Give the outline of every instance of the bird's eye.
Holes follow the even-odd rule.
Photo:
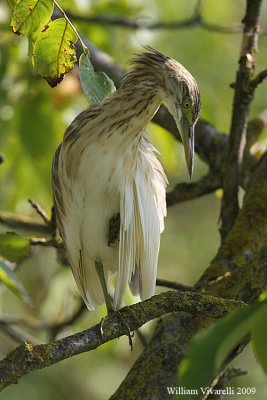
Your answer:
[[[186,101],[184,104],[184,108],[187,109],[191,106],[190,105],[189,101]]]

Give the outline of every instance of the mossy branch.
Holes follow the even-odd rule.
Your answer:
[[[120,319],[115,313],[105,319],[104,328],[104,337],[101,336],[101,325],[100,323],[91,328],[84,331],[47,344],[38,345],[34,346],[30,343],[24,343],[6,356],[0,363],[0,390],[2,390],[7,386],[18,381],[23,376],[33,371],[44,368],[63,360],[84,352],[90,351],[111,340],[119,337],[125,334],[125,327],[121,325]],[[227,313],[246,306],[246,304],[240,301],[228,300],[221,298],[216,298],[192,292],[170,291],[154,296],[150,299],[122,309],[121,314],[132,332],[137,329],[147,322],[171,312],[178,311],[182,311],[196,315],[205,316],[211,318],[219,318],[223,316]],[[132,312],[129,314],[129,307]]]

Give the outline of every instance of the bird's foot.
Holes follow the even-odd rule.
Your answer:
[[[105,335],[104,334],[104,324],[106,319],[108,319],[108,317],[115,314],[118,318],[121,324],[125,329],[125,333],[127,336],[129,340],[129,345],[131,349],[132,352],[133,348],[133,342],[134,332],[131,332],[130,328],[127,323],[125,319],[120,311],[109,310],[109,311],[108,315],[101,320],[100,327],[101,336],[104,340]],[[133,317],[133,318],[137,320],[136,314],[129,308],[131,307],[125,307],[130,313]]]
[[[108,292],[102,262],[98,260],[95,261],[95,266],[97,273],[99,277],[103,292],[107,309],[107,313],[108,315],[106,317],[102,318],[100,325],[100,331],[102,339],[104,340],[104,324],[106,319],[110,316],[116,314],[121,323],[125,328],[126,333],[129,339],[129,344],[132,352],[133,348],[133,344],[131,331],[126,321],[122,315],[120,311],[114,311],[113,304],[112,300]],[[129,307],[127,307],[134,319],[137,320],[136,316],[133,312]]]
[[[140,325],[139,320],[137,315],[130,306],[126,306],[125,305],[124,310],[127,310],[130,315],[133,319],[137,326],[139,326]],[[137,328],[136,331],[138,337],[144,348],[147,346],[147,341],[145,337],[140,330],[140,329]],[[132,332],[132,337],[134,337],[134,335],[135,331]]]

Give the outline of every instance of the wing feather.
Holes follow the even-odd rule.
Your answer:
[[[131,179],[127,183],[122,186],[120,210],[121,220],[120,238],[119,259],[119,267],[114,301],[116,309],[120,307],[127,285],[130,284],[131,289],[134,294],[139,293],[142,300],[150,297],[154,294],[160,241],[160,235],[164,228],[164,218],[166,215],[166,191],[167,179],[162,167],[155,154],[156,150],[144,135],[140,141],[138,149],[138,155],[136,165],[133,166],[133,174]]]
[[[60,145],[55,154],[52,168],[54,201],[56,212],[57,223],[59,231],[64,243],[66,253],[69,260],[76,283],[87,307],[91,311],[95,310],[95,304],[102,304],[104,300],[100,283],[92,260],[85,256],[83,245],[86,234],[83,222],[84,218],[83,212],[84,208],[83,204],[84,200],[82,188],[78,190],[73,190],[75,184],[68,175],[64,164],[62,160],[62,156],[61,152],[66,150]],[[65,157],[69,162],[72,154],[68,151],[68,157]]]

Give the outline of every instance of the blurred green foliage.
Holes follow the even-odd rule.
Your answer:
[[[26,39],[12,34],[10,26],[10,12],[6,3],[0,3],[0,152],[4,158],[4,163],[0,164],[0,209],[37,216],[27,201],[28,197],[39,202],[48,213],[52,205],[51,178],[51,164],[54,152],[68,124],[87,104],[80,87],[77,70],[73,70],[58,87],[51,89],[46,82],[35,75],[28,54],[28,44]],[[211,32],[199,27],[181,30],[137,30],[71,20],[80,32],[94,44],[110,54],[126,68],[133,53],[141,50],[141,45],[150,45],[180,61],[194,74],[200,86],[203,106],[201,116],[215,125],[218,130],[229,131],[233,93],[228,84],[234,81],[238,61],[241,35]],[[33,400],[82,399],[103,400],[113,393],[140,352],[142,347],[136,340],[134,352],[130,354],[126,339],[122,338],[88,354],[84,354],[23,378],[18,384],[8,388],[1,394],[1,399],[7,400],[28,399]],[[205,198],[176,206],[169,210],[161,247],[159,267],[159,277],[191,284],[199,277],[215,254],[219,241],[218,228],[219,200],[214,194]],[[77,304],[78,295],[70,270],[61,266],[56,257],[54,249],[33,247],[31,257],[19,264],[18,275],[34,304],[34,308],[19,301],[11,294],[3,290],[0,298],[1,314],[12,317],[49,321],[71,315]],[[60,3],[63,8],[82,15],[123,17],[132,19],[139,18],[151,21],[180,21],[191,17],[197,0],[149,0],[145,2],[141,0],[65,0]],[[170,135],[152,123],[148,130],[155,144],[161,152],[161,160],[167,172],[171,187],[176,183],[187,179],[185,164],[180,146]],[[227,0],[214,4],[214,0],[204,0],[201,13],[210,23],[228,26],[240,22],[244,14],[245,0]],[[249,369],[249,381],[242,377],[237,380],[238,385],[257,386],[257,393],[252,400],[259,400],[265,397],[264,377],[250,354],[240,355],[242,367]],[[85,313],[83,318],[71,328],[64,330],[64,335],[81,330],[97,322],[106,311],[101,308],[98,313]],[[251,114],[262,112],[266,107],[266,82],[257,91]],[[259,41],[260,52],[256,55],[258,72],[266,66],[267,36],[262,36]],[[2,357],[16,345],[9,337],[0,332],[0,356]],[[206,166],[197,160],[193,179],[198,179],[206,170]],[[29,329],[29,333],[42,341],[50,340],[43,332]],[[264,0],[262,23],[267,20],[267,1]],[[143,328],[143,333],[149,335],[149,326]]]
[[[227,360],[232,351],[237,347],[244,338],[254,330],[256,331],[255,337],[259,339],[258,332],[266,332],[266,319],[267,303],[266,292],[260,301],[259,300],[252,305],[241,310],[237,310],[216,322],[200,332],[194,337],[187,349],[179,371],[178,386],[190,389],[195,389],[208,387],[210,382],[215,378]],[[254,341],[252,336],[252,344],[256,350],[256,354],[261,355],[258,360],[262,362],[262,365],[266,364],[266,349],[262,339]],[[263,329],[258,330],[260,322]],[[256,387],[254,393],[250,392],[249,394],[256,394]]]
[[[9,260],[15,262],[17,262],[26,257],[29,256],[30,249],[30,245],[29,240],[15,234],[10,233],[6,234],[1,233],[3,234],[0,234],[0,256],[4,257]]]

